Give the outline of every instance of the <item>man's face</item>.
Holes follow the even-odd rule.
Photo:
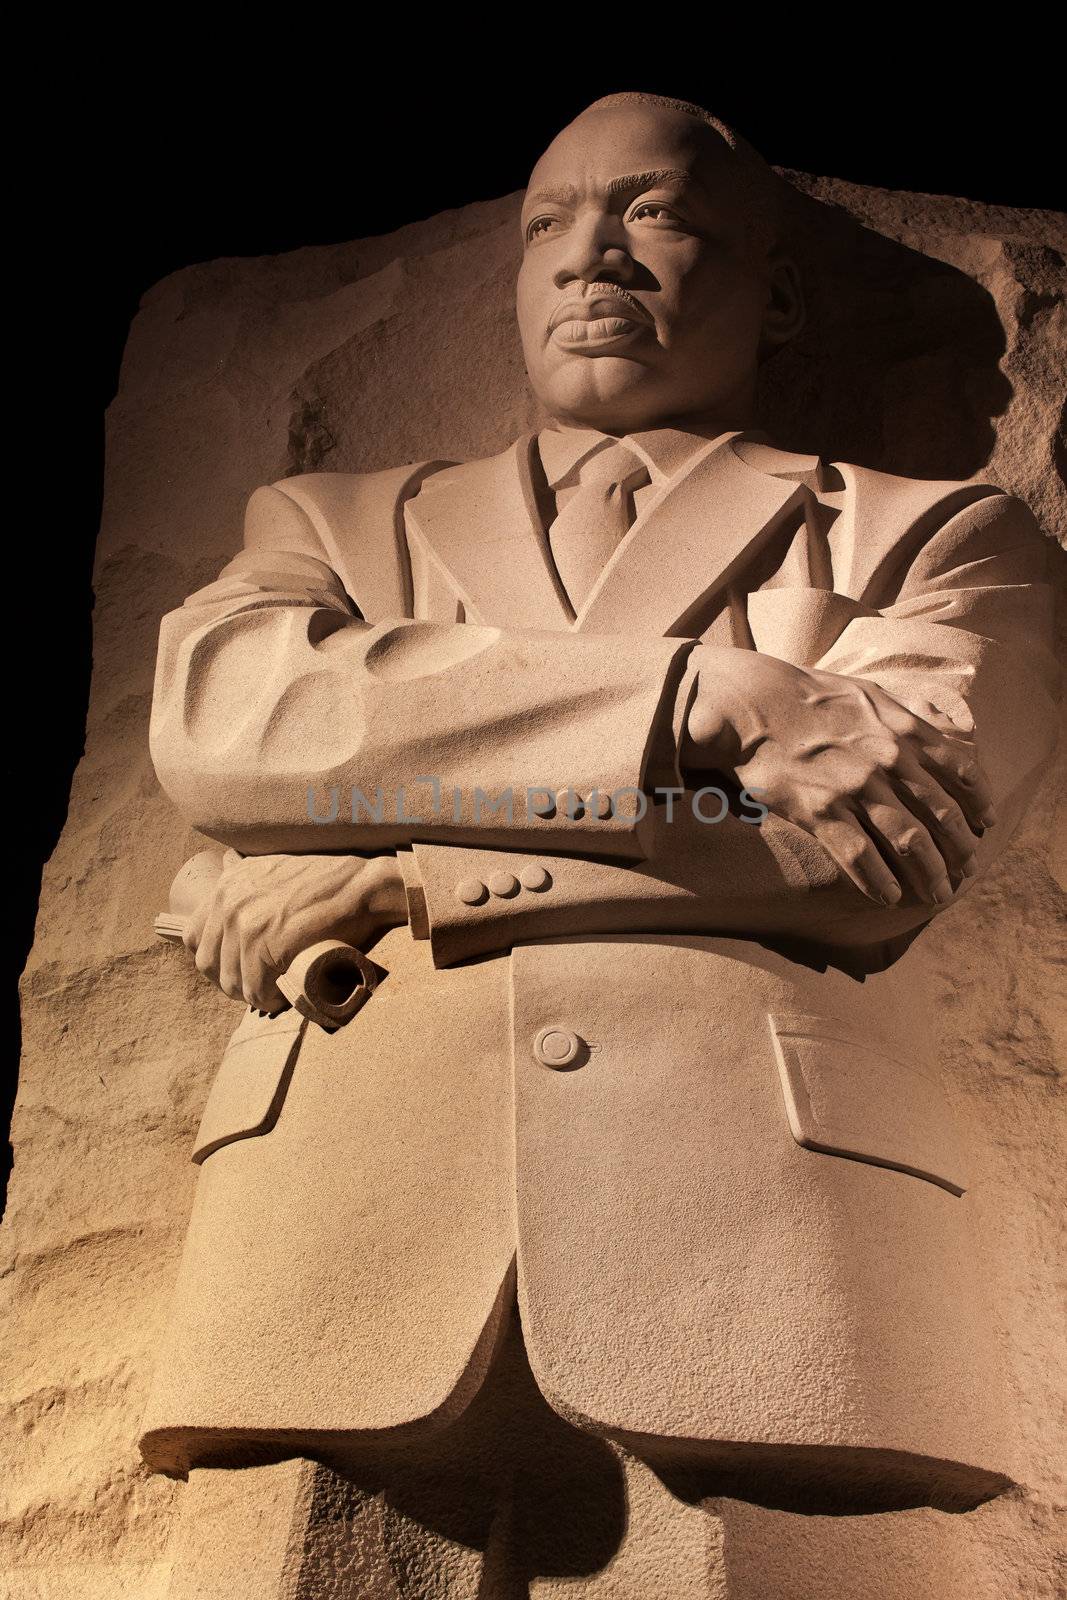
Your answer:
[[[712,129],[690,115],[639,103],[586,111],[556,138],[534,168],[523,209],[524,257],[518,280],[518,316],[528,370],[535,392],[551,414],[566,423],[620,433],[686,417],[737,427],[746,426],[754,387],[757,352],[770,292],[769,264],[753,254],[727,146]]]

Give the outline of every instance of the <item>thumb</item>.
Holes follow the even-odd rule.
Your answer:
[[[919,714],[927,721],[944,733],[968,737],[973,736],[975,729],[974,720],[969,708],[961,697],[954,697],[951,711],[931,701],[926,701]]]

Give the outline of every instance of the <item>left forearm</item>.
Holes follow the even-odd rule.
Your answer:
[[[688,798],[678,803],[672,823],[662,820],[654,861],[626,865],[580,857],[416,845],[408,872],[410,903],[425,904],[423,934],[431,939],[435,963],[441,966],[531,940],[582,935],[660,933],[717,934],[802,942],[818,948],[856,948],[896,939],[929,919],[932,907],[913,899],[885,908],[862,895],[809,834],[771,815],[758,826],[728,815],[720,824],[696,821]]]

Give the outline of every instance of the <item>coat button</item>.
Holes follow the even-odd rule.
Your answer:
[[[601,791],[593,791],[586,799],[586,805],[597,820],[608,820],[612,813],[611,795]]]
[[[521,884],[527,889],[533,891],[542,891],[550,887],[552,882],[550,874],[544,867],[537,865],[532,865],[523,868],[519,875]]]
[[[584,814],[584,806],[582,796],[576,792],[566,789],[562,789],[556,793],[555,802],[557,812],[572,821],[580,820]]]
[[[473,906],[482,903],[487,897],[486,887],[481,881],[475,878],[468,878],[461,881],[456,885],[455,892],[456,896],[462,903]]]
[[[512,873],[501,871],[490,876],[488,880],[488,887],[495,896],[502,897],[508,897],[517,893],[519,886],[518,880]]]
[[[575,1061],[583,1047],[583,1041],[571,1031],[556,1027],[541,1029],[534,1042],[534,1056],[543,1065],[559,1069],[570,1065]]]

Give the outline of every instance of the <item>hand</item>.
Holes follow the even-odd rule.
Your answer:
[[[270,1013],[288,1005],[274,981],[302,950],[321,940],[333,937],[362,948],[381,930],[407,922],[407,910],[402,875],[395,857],[269,855],[244,858],[229,850],[220,876],[186,921],[183,943],[195,956],[197,968],[219,985],[229,997]]]
[[[811,833],[864,894],[884,904],[895,904],[906,890],[936,904],[948,903],[958,882],[975,874],[974,842],[995,820],[990,792],[967,735],[932,704],[921,718],[877,686],[864,680],[794,666],[757,652],[716,648],[700,668],[697,689],[690,708],[682,755],[684,765],[723,770],[780,816]]]

